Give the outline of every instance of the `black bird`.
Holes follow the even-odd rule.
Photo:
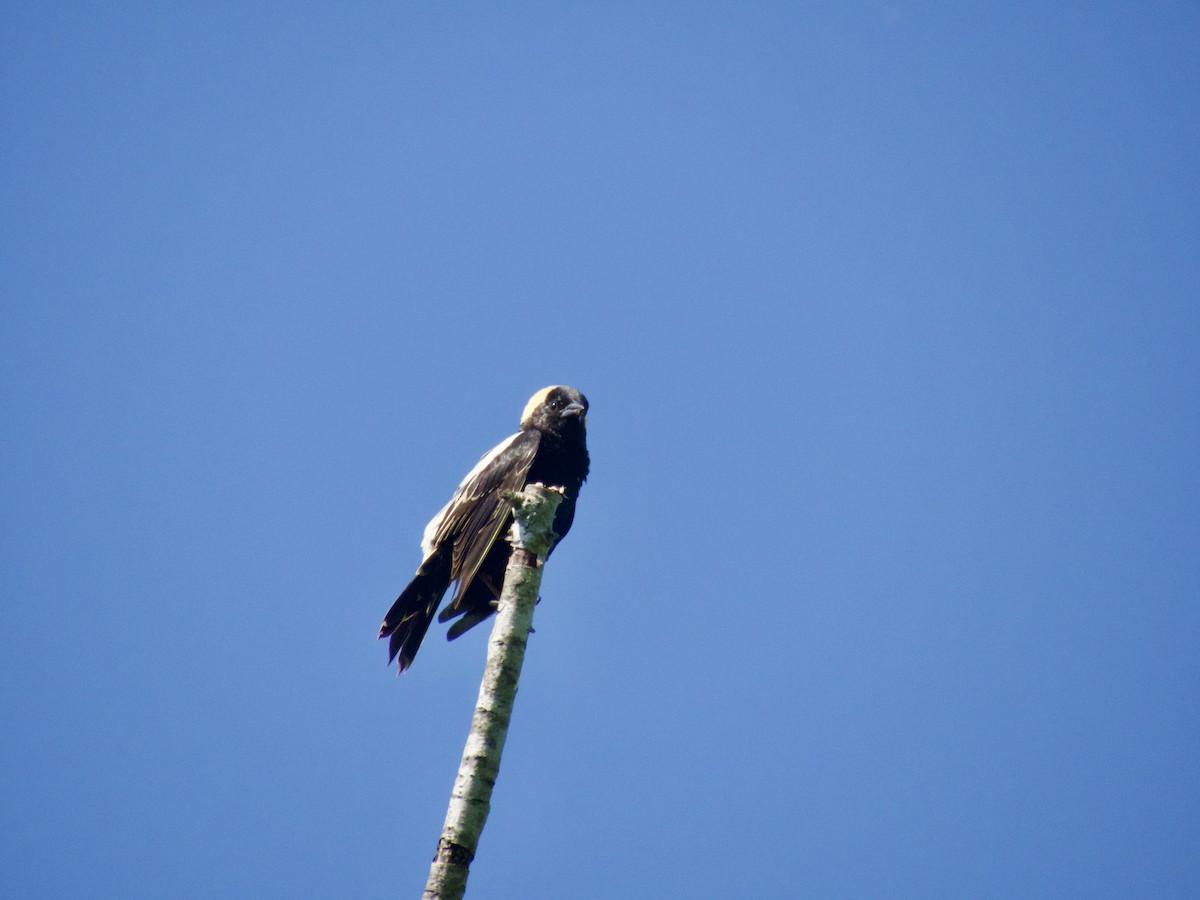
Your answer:
[[[510,505],[501,495],[506,491],[517,491],[534,482],[561,488],[565,493],[554,518],[555,542],[565,536],[572,525],[578,493],[590,470],[585,438],[588,401],[576,388],[555,385],[536,392],[526,405],[520,421],[520,430],[487,453],[465,477],[446,506],[426,526],[422,542],[423,560],[413,580],[402,592],[384,618],[378,637],[390,637],[389,665],[398,655],[400,673],[411,665],[444,594],[453,582],[456,587],[451,603],[437,616],[441,622],[461,616],[448,630],[447,639],[451,641],[494,613],[511,547],[504,538],[513,518]]]

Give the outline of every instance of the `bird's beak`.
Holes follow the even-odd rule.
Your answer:
[[[565,418],[571,416],[577,416],[582,417],[586,411],[585,407],[581,404],[577,402],[572,402],[565,407],[560,414],[560,418]]]

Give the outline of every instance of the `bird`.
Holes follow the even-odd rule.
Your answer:
[[[575,388],[556,384],[537,391],[524,407],[519,424],[520,430],[487,452],[463,479],[448,502],[425,527],[421,546],[423,558],[414,577],[389,609],[380,627],[379,638],[389,637],[389,666],[398,658],[398,675],[410,667],[447,589],[456,586],[451,601],[438,616],[439,622],[458,619],[447,631],[447,640],[453,640],[496,612],[510,550],[504,537],[512,521],[512,509],[505,495],[536,483],[561,489],[563,497],[554,517],[551,549],[568,533],[574,520],[577,496],[589,472],[590,461],[586,445],[588,399]]]

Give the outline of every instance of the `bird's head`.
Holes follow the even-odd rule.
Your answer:
[[[536,392],[526,405],[519,424],[522,429],[531,428],[550,433],[563,434],[577,428],[581,430],[586,429],[586,417],[588,409],[588,402],[585,396],[576,389],[566,386],[550,386]]]

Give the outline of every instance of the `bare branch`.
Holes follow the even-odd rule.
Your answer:
[[[509,541],[513,544],[495,622],[489,641],[485,670],[471,726],[443,828],[422,900],[459,900],[463,897],[470,865],[490,809],[491,792],[497,779],[533,615],[542,577],[541,566],[555,538],[552,532],[553,517],[563,496],[560,490],[535,484],[505,497],[514,507],[514,524]]]

